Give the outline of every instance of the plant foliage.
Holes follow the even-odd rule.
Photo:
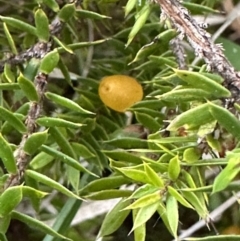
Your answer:
[[[213,223],[209,214],[234,192],[239,190],[236,180],[239,173],[239,155],[240,123],[238,117],[239,106],[237,102],[228,109],[223,103],[232,96],[232,92],[219,75],[207,71],[203,62],[189,67],[194,58],[194,50],[189,50],[186,55],[187,68],[181,69],[169,44],[178,34],[169,21],[159,22],[159,16],[162,11],[159,4],[143,0],[133,0],[123,1],[111,0],[91,1],[87,0],[79,1],[37,0],[33,1],[4,1],[5,9],[1,6],[1,16],[0,39],[1,43],[0,118],[0,240],[14,240],[11,228],[15,219],[29,227],[29,236],[22,230],[23,240],[108,240],[117,240],[116,231],[124,226],[124,222],[131,216],[131,225],[122,239],[139,241],[160,239],[153,227],[150,233],[147,223],[157,215],[163,225],[161,233],[167,233],[167,238],[162,240],[178,239],[188,217],[182,215],[182,211],[191,216],[193,212],[209,226]],[[123,74],[136,78],[144,89],[144,98],[129,108],[128,112],[120,113],[110,109],[103,104],[98,94],[99,81],[105,76]],[[70,225],[80,206],[87,200],[108,200],[117,198],[118,202],[105,216],[96,236],[86,232],[82,236]],[[219,1],[184,1],[183,5],[194,14],[204,14],[216,12],[213,8],[218,7]],[[184,240],[240,240],[240,235],[216,235],[206,231],[201,237]],[[239,47],[229,40],[223,38],[219,39],[229,50],[233,45],[239,52]],[[236,60],[239,56],[229,56],[230,63],[239,70]],[[56,219],[52,227],[46,223],[52,218]],[[51,209],[43,205],[45,201],[56,211],[51,213]],[[27,199],[27,208],[21,208]],[[32,210],[31,216],[27,210]],[[230,50],[225,53],[228,57]]]

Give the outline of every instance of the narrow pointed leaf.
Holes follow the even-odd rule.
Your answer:
[[[205,103],[189,110],[177,116],[170,124],[167,128],[167,130],[171,131],[175,131],[179,129],[177,128],[183,127],[187,129],[191,129],[199,127],[202,125],[206,124],[214,120],[214,118],[210,112],[209,109],[209,103]]]
[[[176,156],[169,161],[168,174],[170,178],[172,181],[176,181],[179,175],[181,170],[179,158],[180,157]]]
[[[20,202],[22,199],[22,187],[20,186],[13,186],[15,187],[10,187],[3,192],[0,197],[0,217],[3,217],[10,213]]]
[[[146,223],[153,215],[156,211],[159,205],[159,202],[155,202],[147,206],[140,208],[138,212],[134,221],[133,227],[131,231],[131,232],[142,225]]]
[[[168,196],[167,201],[166,208],[167,216],[169,223],[171,229],[173,234],[174,234],[174,238],[177,238],[177,233],[179,218],[178,209],[178,205],[176,199],[172,196]]]
[[[7,24],[13,27],[22,31],[22,32],[26,32],[33,35],[36,35],[36,28],[31,25],[20,20],[15,18],[10,17],[0,16],[0,19]]]
[[[25,175],[29,176],[31,178],[48,186],[54,189],[55,189],[69,197],[71,197],[79,199],[81,198],[79,197],[72,192],[70,191],[62,185],[50,178],[44,175],[34,171],[30,170],[26,170],[25,173]]]
[[[144,222],[143,224],[138,226],[138,227],[134,229],[134,240],[137,241],[145,241],[146,235],[146,225]],[[135,208],[132,212],[133,218],[133,222],[134,224],[138,222],[138,220],[136,220],[137,215],[140,210],[136,209]]]
[[[64,22],[68,22],[70,18],[72,18],[74,16],[75,12],[75,3],[71,3],[73,4],[65,4],[61,10],[59,11],[58,16],[60,20]]]
[[[172,196],[179,202],[184,206],[188,208],[194,209],[190,203],[189,205],[189,202],[185,199],[184,198],[177,190],[170,186],[168,186],[168,191],[171,195]]]
[[[25,126],[13,113],[6,109],[0,106],[0,119],[6,120],[8,123],[21,133],[26,132],[26,128]]]
[[[121,199],[117,204],[106,216],[102,224],[101,228],[99,232],[98,237],[103,237],[111,234],[117,230],[122,224],[128,215],[130,211],[131,210],[125,210],[123,209],[131,203],[131,201],[129,200]]]
[[[131,32],[130,32],[128,37],[128,41],[126,45],[127,46],[131,43],[133,39],[145,23],[149,15],[151,10],[150,9],[150,5],[146,4],[145,5],[141,10],[138,15],[138,17],[133,27],[132,28]]]
[[[9,173],[16,174],[17,172],[17,168],[15,160],[11,146],[9,144],[4,138],[0,132],[0,158],[1,158],[4,165],[6,169]]]
[[[12,51],[16,56],[17,54],[18,53],[13,39],[10,33],[6,23],[3,23],[3,29],[6,37],[8,41],[10,47]]]
[[[20,74],[17,80],[18,80],[18,83],[20,87],[23,91],[27,98],[31,101],[37,101],[39,100],[39,96],[38,95],[35,87],[32,81],[31,81],[26,78],[21,74]]]
[[[34,156],[35,157],[31,160],[30,165],[34,170],[39,169],[45,166],[54,160],[54,157],[44,152],[41,152]]]
[[[59,10],[59,6],[56,0],[40,0],[55,12],[58,12]]]
[[[76,123],[62,119],[58,118],[50,117],[41,117],[36,120],[36,123],[42,126],[51,127],[63,127],[68,128],[79,129],[79,128],[84,125],[80,123]]]
[[[159,188],[164,187],[164,182],[160,176],[146,163],[144,163],[144,167],[146,174],[148,178],[152,183],[154,186],[159,187]]]
[[[77,11],[76,9],[76,15],[80,18],[82,18],[86,19],[86,18],[99,20],[108,18],[109,20],[111,17],[97,13],[95,12],[82,9],[78,9]]]
[[[240,235],[228,234],[230,235],[217,235],[200,238],[198,237],[192,237],[186,238],[183,240],[190,241],[239,241],[240,239]]]
[[[67,155],[63,153],[45,145],[42,145],[41,150],[46,153],[50,155],[56,157],[54,158],[58,158],[65,163],[70,166],[78,170],[79,171],[85,172],[96,177],[98,177],[97,175],[91,172],[80,164],[78,161]]]
[[[30,155],[34,154],[38,149],[40,147],[45,143],[48,137],[47,129],[46,131],[41,132],[37,132],[30,135],[29,137],[26,141],[24,145],[23,150]]]
[[[230,133],[235,137],[238,139],[240,139],[240,121],[229,111],[224,108],[209,102],[209,108],[210,112],[213,116],[219,123],[221,125]]]
[[[58,52],[56,49],[52,51],[48,53],[47,53],[41,61],[40,68],[39,66],[40,71],[46,74],[48,74],[52,72],[57,65],[60,57]]]
[[[48,92],[45,94],[47,98],[51,100],[57,104],[58,104],[65,107],[78,112],[80,113],[87,114],[95,114],[91,112],[84,109],[78,105],[78,104],[71,100],[61,96],[53,93]]]
[[[155,192],[150,194],[148,194],[140,198],[124,209],[133,209],[140,208],[150,205],[159,201],[160,201],[161,198],[160,191]]]
[[[14,210],[11,214],[12,219],[16,219],[43,232],[44,233],[48,234],[57,238],[59,238],[65,240],[70,240],[70,241],[72,240],[58,233],[51,228],[47,225],[40,221],[35,218],[33,218],[28,215],[23,214],[15,211]]]
[[[199,73],[183,70],[174,69],[175,72],[178,76],[180,78],[187,83],[195,88],[199,88],[209,92],[210,93],[214,96],[219,98],[222,97],[229,97],[231,96],[231,92],[221,85],[215,81],[209,78],[204,75],[201,75],[201,73]]]
[[[35,13],[35,23],[37,35],[40,41],[48,42],[49,40],[50,34],[49,29],[49,25],[48,18],[42,9],[38,9]]]
[[[98,191],[111,189],[119,187],[124,184],[127,184],[131,182],[130,179],[124,178],[126,177],[118,176],[111,176],[109,177],[104,177],[100,179],[95,180],[89,183],[81,189],[81,193],[90,192],[94,192]]]

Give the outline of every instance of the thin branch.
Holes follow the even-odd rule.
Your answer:
[[[22,136],[22,139],[18,147],[15,151],[14,154],[15,159],[18,170],[17,174],[10,174],[8,179],[5,184],[5,189],[12,186],[19,185],[29,161],[30,156],[24,151],[24,146],[29,137],[34,133],[37,132],[37,128],[36,119],[40,116],[42,108],[44,96],[46,89],[48,79],[48,75],[40,72],[35,77],[34,83],[39,99],[38,101],[32,101],[30,104],[30,108],[27,116],[25,122],[27,128],[27,132]],[[47,43],[43,42],[39,42],[29,49],[21,54],[13,57],[0,63],[0,71],[2,68],[1,64],[9,63],[12,65],[16,65],[21,64],[26,61],[34,57],[37,58],[42,59],[47,53],[51,51],[52,47],[52,42],[50,41]],[[51,33],[58,33],[61,29],[61,25],[59,21],[55,21],[50,27]]]
[[[185,36],[190,44],[193,48],[196,55],[204,59],[207,65],[208,69],[213,71],[217,73],[223,77],[225,81],[225,85],[228,87],[232,94],[233,98],[237,98],[239,94],[240,88],[240,73],[235,71],[233,67],[224,55],[221,45],[212,43],[214,42],[211,39],[211,35],[205,31],[206,30],[199,25],[190,14],[187,9],[182,6],[179,1],[175,0],[155,0],[155,2],[159,3],[161,7],[162,11],[162,18],[169,18],[174,25],[174,26],[180,34],[181,39]]]

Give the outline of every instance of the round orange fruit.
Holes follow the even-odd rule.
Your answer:
[[[131,77],[124,75],[111,75],[113,76],[108,76],[103,78],[100,83],[98,91],[100,98],[105,105],[114,110],[119,112],[123,112],[134,104],[139,101],[143,98],[143,91],[142,87],[137,81],[137,80]]]

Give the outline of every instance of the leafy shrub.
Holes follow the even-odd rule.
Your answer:
[[[118,203],[105,217],[97,236],[100,240],[122,227],[125,220],[132,214],[132,227],[127,231],[134,234],[134,241],[150,240],[151,233],[146,231],[146,223],[157,213],[164,225],[163,231],[180,240],[186,237],[179,234],[188,216],[182,217],[181,212],[193,212],[215,230],[214,218],[223,211],[208,213],[220,205],[224,189],[225,200],[234,191],[238,191],[239,155],[238,141],[240,137],[240,124],[237,116],[239,108],[238,101],[239,75],[231,66],[238,67],[233,56],[227,61],[220,46],[213,43],[208,33],[194,20],[189,12],[201,14],[212,12],[217,1],[204,1],[205,5],[200,5],[200,1],[184,2],[183,8],[177,0],[158,0],[154,2],[131,0],[127,1],[103,0],[98,2],[86,1],[64,3],[56,0],[39,0],[30,2],[21,0],[16,6],[11,0],[1,12],[1,46],[2,50],[0,94],[0,113],[1,125],[0,144],[1,170],[0,185],[1,189],[0,204],[0,240],[14,240],[10,224],[17,220],[34,228],[29,231],[35,238],[22,232],[23,240],[62,240],[71,238],[75,240],[93,240],[88,233],[76,235],[70,225],[83,200],[106,200],[119,198]],[[98,94],[99,81],[104,77],[118,74],[128,75],[137,79],[144,89],[144,99],[131,106],[127,112],[119,113],[106,107],[101,101]],[[206,232],[203,238],[188,238],[184,240],[238,240],[240,235],[211,235]],[[183,46],[183,35],[193,48],[186,55]],[[203,58],[206,63],[200,62],[191,66],[194,56],[193,52]],[[54,216],[56,220],[52,228],[45,222]],[[169,18],[164,22],[159,22],[160,12]],[[229,48],[234,43],[222,38],[222,42]],[[28,208],[21,211],[20,206],[29,199]],[[48,204],[54,209],[55,213],[48,210]],[[34,210],[29,216],[30,205]],[[35,228],[42,232],[34,234]],[[151,240],[160,240],[156,235]]]

